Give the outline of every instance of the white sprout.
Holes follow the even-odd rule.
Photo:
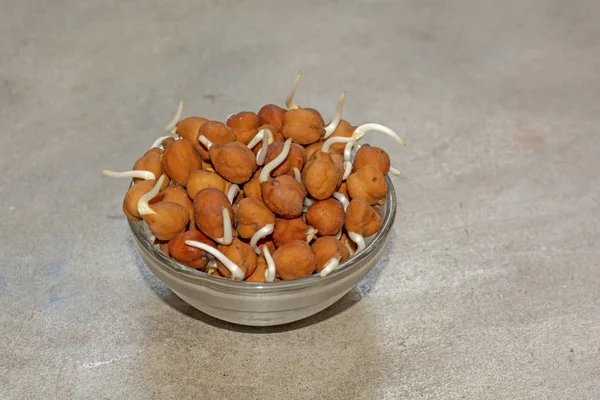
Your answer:
[[[350,244],[350,240],[345,240],[343,242],[351,257],[355,254],[355,252],[354,250]]]
[[[393,175],[398,175],[396,176],[402,175],[402,174],[401,170],[398,169],[391,166],[390,165],[389,173]]]
[[[141,196],[137,204],[137,211],[140,216],[147,215],[156,214],[156,212],[150,207],[149,202],[151,200],[158,194],[164,182],[166,175],[162,175],[158,180],[153,188],[145,194]]]
[[[342,180],[346,180],[350,174],[352,170],[352,162],[351,157],[352,153],[352,149],[359,146],[357,142],[355,141],[349,141],[346,145],[344,149],[344,173],[342,179]]]
[[[201,134],[198,138],[198,139],[208,150],[213,145],[212,141],[209,140],[206,136],[202,135]]]
[[[336,235],[335,236],[336,239],[339,240],[340,240],[343,233],[343,229],[340,229]]]
[[[171,138],[171,136],[162,136],[158,138],[153,142],[151,148],[156,148],[160,146],[165,139]]]
[[[207,273],[210,274],[216,270],[218,270],[218,267],[217,260],[213,258],[212,258],[208,261],[207,266]]]
[[[179,103],[175,116],[173,118],[165,128],[166,131],[170,133],[175,133],[177,124],[181,118],[182,115],[184,103],[182,99]]]
[[[315,203],[315,201],[307,197],[306,196],[303,202],[304,206],[309,207]]]
[[[228,209],[224,206],[222,210],[223,224],[224,234],[223,238],[215,239],[216,242],[223,245],[227,245],[231,244],[233,239],[231,218]]]
[[[330,124],[325,127],[325,131],[324,138],[327,139],[335,130],[338,126],[340,122],[342,115],[344,99],[345,99],[345,90],[340,96],[338,102],[336,113],[333,120],[330,123]]]
[[[302,213],[306,213],[308,209],[308,207],[307,206],[303,206],[302,211]]]
[[[366,245],[363,236],[357,233],[353,232],[348,232],[348,235],[353,242],[357,244],[357,248],[355,253],[359,253],[360,252],[364,249]]]
[[[329,154],[329,150],[330,146],[336,143],[345,143],[354,142],[358,139],[354,137],[347,137],[333,136],[335,137],[331,137],[324,142],[320,150]]]
[[[302,183],[300,170],[296,167],[294,167],[293,170],[295,179],[300,183]]]
[[[275,225],[273,224],[267,224],[267,225],[256,231],[256,232],[252,237],[250,241],[250,246],[255,250],[256,254],[260,254],[260,250],[257,244],[259,240],[267,236],[272,233],[273,233]]]
[[[318,230],[311,226],[308,227],[310,228],[306,231],[307,239],[306,238],[307,243],[310,243],[318,233]]]
[[[321,278],[326,276],[331,272],[339,267],[339,262],[341,259],[341,257],[333,257],[327,262],[322,270],[321,270],[320,274]]]
[[[233,202],[240,189],[238,185],[237,184],[233,184],[229,189],[227,195],[228,198],[230,203],[233,204]]]
[[[134,170],[119,172],[111,171],[103,168],[102,173],[103,175],[114,178],[138,178],[146,180],[152,180],[156,179],[156,178],[153,172],[142,170]]]
[[[348,206],[349,206],[349,201],[347,197],[342,193],[338,192],[334,192],[332,196],[342,203],[344,210],[345,211],[346,211]]]
[[[352,162],[350,161],[344,161],[344,173],[342,177],[342,181],[346,180],[349,176],[351,174],[352,168]]]
[[[264,163],[266,156],[269,143],[270,145],[274,140],[273,135],[271,131],[267,129],[263,129],[258,132],[248,144],[247,147],[250,149],[254,148],[260,141],[264,142],[261,148],[257,153],[256,158],[257,165],[262,166]]]
[[[268,163],[262,168],[261,173],[259,177],[259,182],[262,183],[267,181],[270,175],[271,171],[285,161],[290,151],[292,140],[291,138],[286,140],[283,148],[280,154]]]
[[[243,280],[245,277],[245,273],[239,266],[234,263],[220,251],[213,247],[201,242],[193,240],[186,240],[185,244],[189,246],[198,248],[212,255],[226,267],[230,271],[232,280]]]
[[[358,140],[362,138],[367,132],[372,131],[378,131],[383,133],[391,137],[397,141],[401,146],[406,146],[405,142],[404,142],[400,136],[389,128],[379,124],[372,123],[368,123],[360,126],[356,128],[352,136],[354,139]]]
[[[298,109],[300,107],[294,102],[293,98],[297,89],[300,80],[302,75],[302,71],[299,71],[296,76],[294,84],[292,89],[288,96],[286,97],[285,101],[286,107],[287,105],[288,110],[294,109]]]
[[[346,145],[344,149],[344,161],[351,161],[351,156],[353,147],[357,147],[359,146],[357,142],[355,141],[349,141]]]
[[[263,246],[263,251],[265,259],[267,266],[267,268],[264,273],[265,281],[268,282],[272,282],[275,280],[276,270],[275,264],[273,259],[267,246]]]

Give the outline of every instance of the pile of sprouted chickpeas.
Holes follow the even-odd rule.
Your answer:
[[[298,73],[293,87],[285,102],[287,109],[271,104],[263,106],[258,113],[244,111],[230,116],[225,123],[194,116],[182,119],[183,101],[179,105],[175,116],[165,129],[170,135],[158,138],[147,152],[136,161],[131,171],[119,172],[103,170],[105,176],[133,178],[134,183],[125,194],[123,210],[128,219],[145,221],[152,233],[152,240],[168,255],[182,264],[218,277],[257,282],[298,279],[316,273],[325,276],[365,248],[365,238],[375,234],[383,224],[377,205],[385,204],[388,187],[384,175],[401,173],[391,166],[388,154],[380,148],[358,143],[366,133],[378,131],[390,136],[404,147],[404,141],[388,127],[371,123],[356,127],[341,119],[345,92],[341,94],[334,119],[327,125],[317,110],[299,107],[293,99],[301,74]]]

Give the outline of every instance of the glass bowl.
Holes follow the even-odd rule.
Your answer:
[[[130,229],[137,249],[146,267],[178,296],[195,308],[213,317],[233,323],[250,326],[270,326],[284,324],[305,318],[325,309],[337,301],[353,288],[367,273],[373,269],[382,255],[387,244],[396,213],[396,197],[392,181],[386,176],[388,187],[386,204],[380,207],[383,223],[382,228],[374,235],[366,239],[366,249],[340,265],[338,269],[323,278],[317,274],[300,279],[267,283],[236,281],[212,276],[184,265],[165,255],[158,246],[151,242],[149,230],[144,222],[128,220]]]

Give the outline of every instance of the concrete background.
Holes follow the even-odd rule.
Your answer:
[[[342,1],[73,1],[0,0],[0,188],[0,399],[322,398],[327,399],[600,399],[600,132],[600,2],[591,0]],[[134,251],[120,206],[127,183],[101,177],[101,168],[126,169],[162,131],[182,97],[186,102],[185,114],[224,120],[228,114],[283,100],[298,69],[305,73],[296,100],[332,116],[340,90],[348,90],[345,117],[355,123],[376,121],[392,127],[403,134],[409,146],[401,149],[384,136],[372,135],[369,141],[387,147],[404,176],[395,180],[400,203],[396,226],[387,254],[363,282],[335,306],[308,320],[273,329],[251,329],[223,323],[191,309],[148,272]]]

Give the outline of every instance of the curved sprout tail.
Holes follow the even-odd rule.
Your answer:
[[[293,170],[295,179],[300,183],[302,183],[300,170],[296,167],[294,167]]]
[[[298,109],[300,107],[294,102],[293,98],[297,89],[300,80],[302,75],[302,71],[299,71],[296,76],[294,84],[292,89],[288,96],[286,97],[285,102],[286,106],[288,110],[294,109]]]
[[[324,142],[321,148],[321,151],[328,153],[329,153],[330,146],[336,143],[345,143],[354,142],[358,139],[354,137],[346,137],[334,136],[336,137],[331,137]]]
[[[343,233],[343,229],[340,229],[336,235],[335,236],[336,239],[339,240],[340,240]]]
[[[368,123],[360,126],[356,128],[352,136],[354,138],[357,140],[361,139],[367,132],[372,131],[378,131],[383,133],[391,137],[397,141],[401,145],[405,147],[406,145],[402,138],[396,133],[389,128],[385,126],[378,124],[372,123]]]
[[[167,176],[163,174],[158,180],[153,188],[145,194],[141,196],[137,204],[137,210],[140,216],[154,214],[156,214],[154,210],[150,207],[149,202],[151,200],[158,194]]]
[[[158,138],[153,142],[151,148],[155,148],[160,147],[162,143],[165,139],[172,138],[171,136],[162,136]]]
[[[351,161],[352,149],[355,147],[359,148],[359,146],[357,142],[355,141],[349,141],[346,145],[344,149],[344,161]]]
[[[318,230],[311,226],[308,227],[310,228],[306,231],[307,239],[307,243],[310,243],[315,237],[318,233]]]
[[[139,170],[134,170],[118,172],[113,171],[105,169],[103,169],[102,172],[103,175],[114,178],[138,178],[146,180],[152,180],[156,179],[155,175],[151,171]]]
[[[176,131],[176,126],[177,124],[180,120],[182,115],[184,102],[181,100],[178,105],[178,107],[175,115],[173,118],[165,128],[166,132],[173,133],[177,132]]]
[[[213,144],[207,137],[203,135],[199,135],[198,140],[208,149],[210,149]]]
[[[241,268],[234,263],[227,257],[222,253],[215,248],[204,243],[198,241],[192,240],[186,240],[185,244],[189,246],[198,248],[212,255],[226,267],[230,272],[232,276],[230,277],[234,280],[242,280],[245,278],[245,274]]]
[[[276,270],[275,264],[273,259],[267,246],[263,246],[263,251],[267,267],[264,274],[265,280],[267,282],[272,282],[275,280]]]
[[[348,206],[349,206],[349,201],[347,197],[342,193],[338,192],[334,192],[332,196],[342,203],[345,212],[346,211]]]
[[[270,175],[271,171],[285,161],[285,160],[289,154],[291,146],[292,140],[291,138],[286,140],[283,148],[280,154],[264,166],[261,171],[259,178],[259,182],[262,183],[267,181]]]
[[[232,230],[232,224],[231,217],[227,208],[223,207],[222,211],[224,234],[223,238],[215,239],[216,242],[223,245],[230,245],[233,239]]]
[[[342,179],[342,181],[344,181],[348,178],[351,173],[352,169],[352,162],[350,161],[344,161],[344,173]]]
[[[233,205],[233,202],[236,196],[240,190],[239,186],[237,184],[233,184],[229,189],[227,195],[228,198],[230,203]]]
[[[255,250],[256,254],[260,254],[260,250],[257,244],[259,240],[271,234],[274,230],[274,224],[267,224],[267,225],[256,231],[256,232],[252,237],[250,241],[250,246]]]
[[[353,232],[348,232],[348,236],[349,236],[351,240],[357,244],[357,248],[355,253],[358,253],[362,251],[366,246],[363,236],[357,233]]]
[[[252,140],[248,143],[247,147],[250,149],[254,148],[260,141],[264,142],[261,148],[258,152],[256,156],[256,161],[258,166],[262,166],[266,157],[268,145],[273,142],[273,135],[271,131],[267,129],[262,129],[256,134]]]
[[[330,124],[325,127],[325,131],[324,138],[327,139],[335,130],[339,124],[340,121],[342,116],[343,106],[344,101],[346,93],[344,90],[340,96],[338,102],[336,113],[333,120],[330,123]]]
[[[339,262],[341,258],[342,257],[334,257],[329,260],[321,271],[320,274],[321,278],[326,276],[331,272],[339,267]]]

